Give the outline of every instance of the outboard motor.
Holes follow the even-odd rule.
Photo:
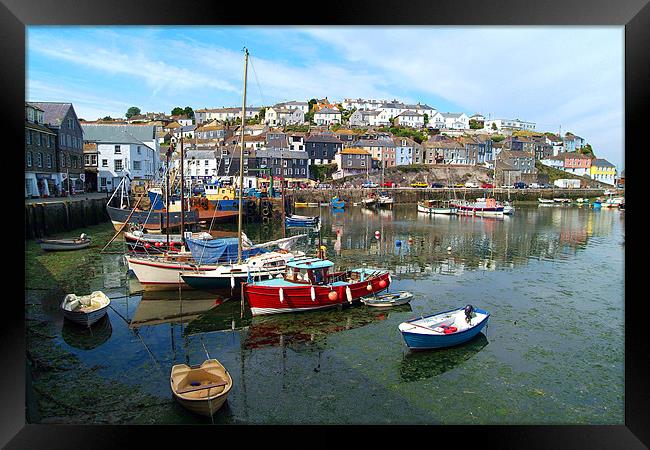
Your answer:
[[[464,310],[466,321],[468,324],[472,324],[471,323],[472,314],[474,313],[474,307],[471,305],[467,305],[464,309]]]

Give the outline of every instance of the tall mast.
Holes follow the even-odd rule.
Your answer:
[[[171,144],[166,153],[166,174],[165,187],[166,209],[166,226],[167,246],[169,250],[169,229],[170,225],[169,220],[169,200],[170,190],[169,186],[170,178],[170,157],[173,152],[173,144]]]
[[[245,114],[246,112],[246,92],[247,72],[248,52],[247,48],[244,48],[245,55],[244,74],[243,95],[240,140],[240,172],[239,195],[238,227],[238,264],[241,264],[242,246],[242,221],[243,203],[242,199],[243,191],[244,145]]]
[[[180,197],[181,203],[181,226],[180,228],[181,240],[184,244],[184,214],[185,210],[184,199],[184,159],[183,136],[182,128],[181,127],[180,148],[180,162],[181,180],[180,178],[181,184],[181,193]]]

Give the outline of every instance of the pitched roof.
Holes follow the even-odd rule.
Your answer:
[[[335,135],[322,133],[323,134],[312,134],[308,137],[306,138],[305,142],[324,142],[339,143],[343,143]]]
[[[153,141],[156,135],[154,126],[142,125],[116,125],[94,124],[84,124],[81,125],[84,132],[84,140],[89,141],[113,143],[139,143],[143,144],[146,141]]]
[[[341,114],[341,111],[337,109],[327,108],[323,108],[318,111],[314,114]]]
[[[594,158],[596,159],[593,159],[591,164],[592,166],[609,167],[615,167],[615,165],[604,159],[598,158]]]
[[[58,127],[60,126],[63,119],[67,114],[69,109],[73,107],[71,103],[54,102],[28,102],[29,106],[30,105],[36,106],[44,112],[44,120],[45,124]]]
[[[404,111],[398,115],[396,116],[398,117],[407,116],[411,116],[424,117],[423,114],[418,113],[414,111],[406,110],[408,111]]]

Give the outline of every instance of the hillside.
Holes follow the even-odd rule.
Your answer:
[[[408,186],[410,183],[420,181],[430,184],[436,182],[446,185],[448,180],[453,184],[463,184],[469,181],[479,184],[486,182],[492,179],[493,171],[484,167],[471,166],[449,165],[432,166],[419,164],[404,166],[398,166],[385,169],[384,174],[384,181],[389,182],[394,182],[402,186]],[[369,175],[361,174],[334,181],[332,184],[341,186],[344,182],[355,186],[360,185],[368,179],[376,183],[381,183],[382,174],[381,170],[376,170]]]

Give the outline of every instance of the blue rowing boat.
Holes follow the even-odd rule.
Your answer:
[[[332,198],[332,199],[330,202],[331,207],[335,209],[343,209],[345,206],[345,201],[340,199],[340,198],[336,196]]]
[[[487,311],[468,305],[464,307],[404,322],[399,325],[399,329],[409,349],[429,349],[451,347],[468,341],[478,335],[487,323],[490,315]]]
[[[316,226],[319,221],[319,216],[312,216],[290,215],[285,216],[285,222],[287,226],[300,227],[309,227]]]

